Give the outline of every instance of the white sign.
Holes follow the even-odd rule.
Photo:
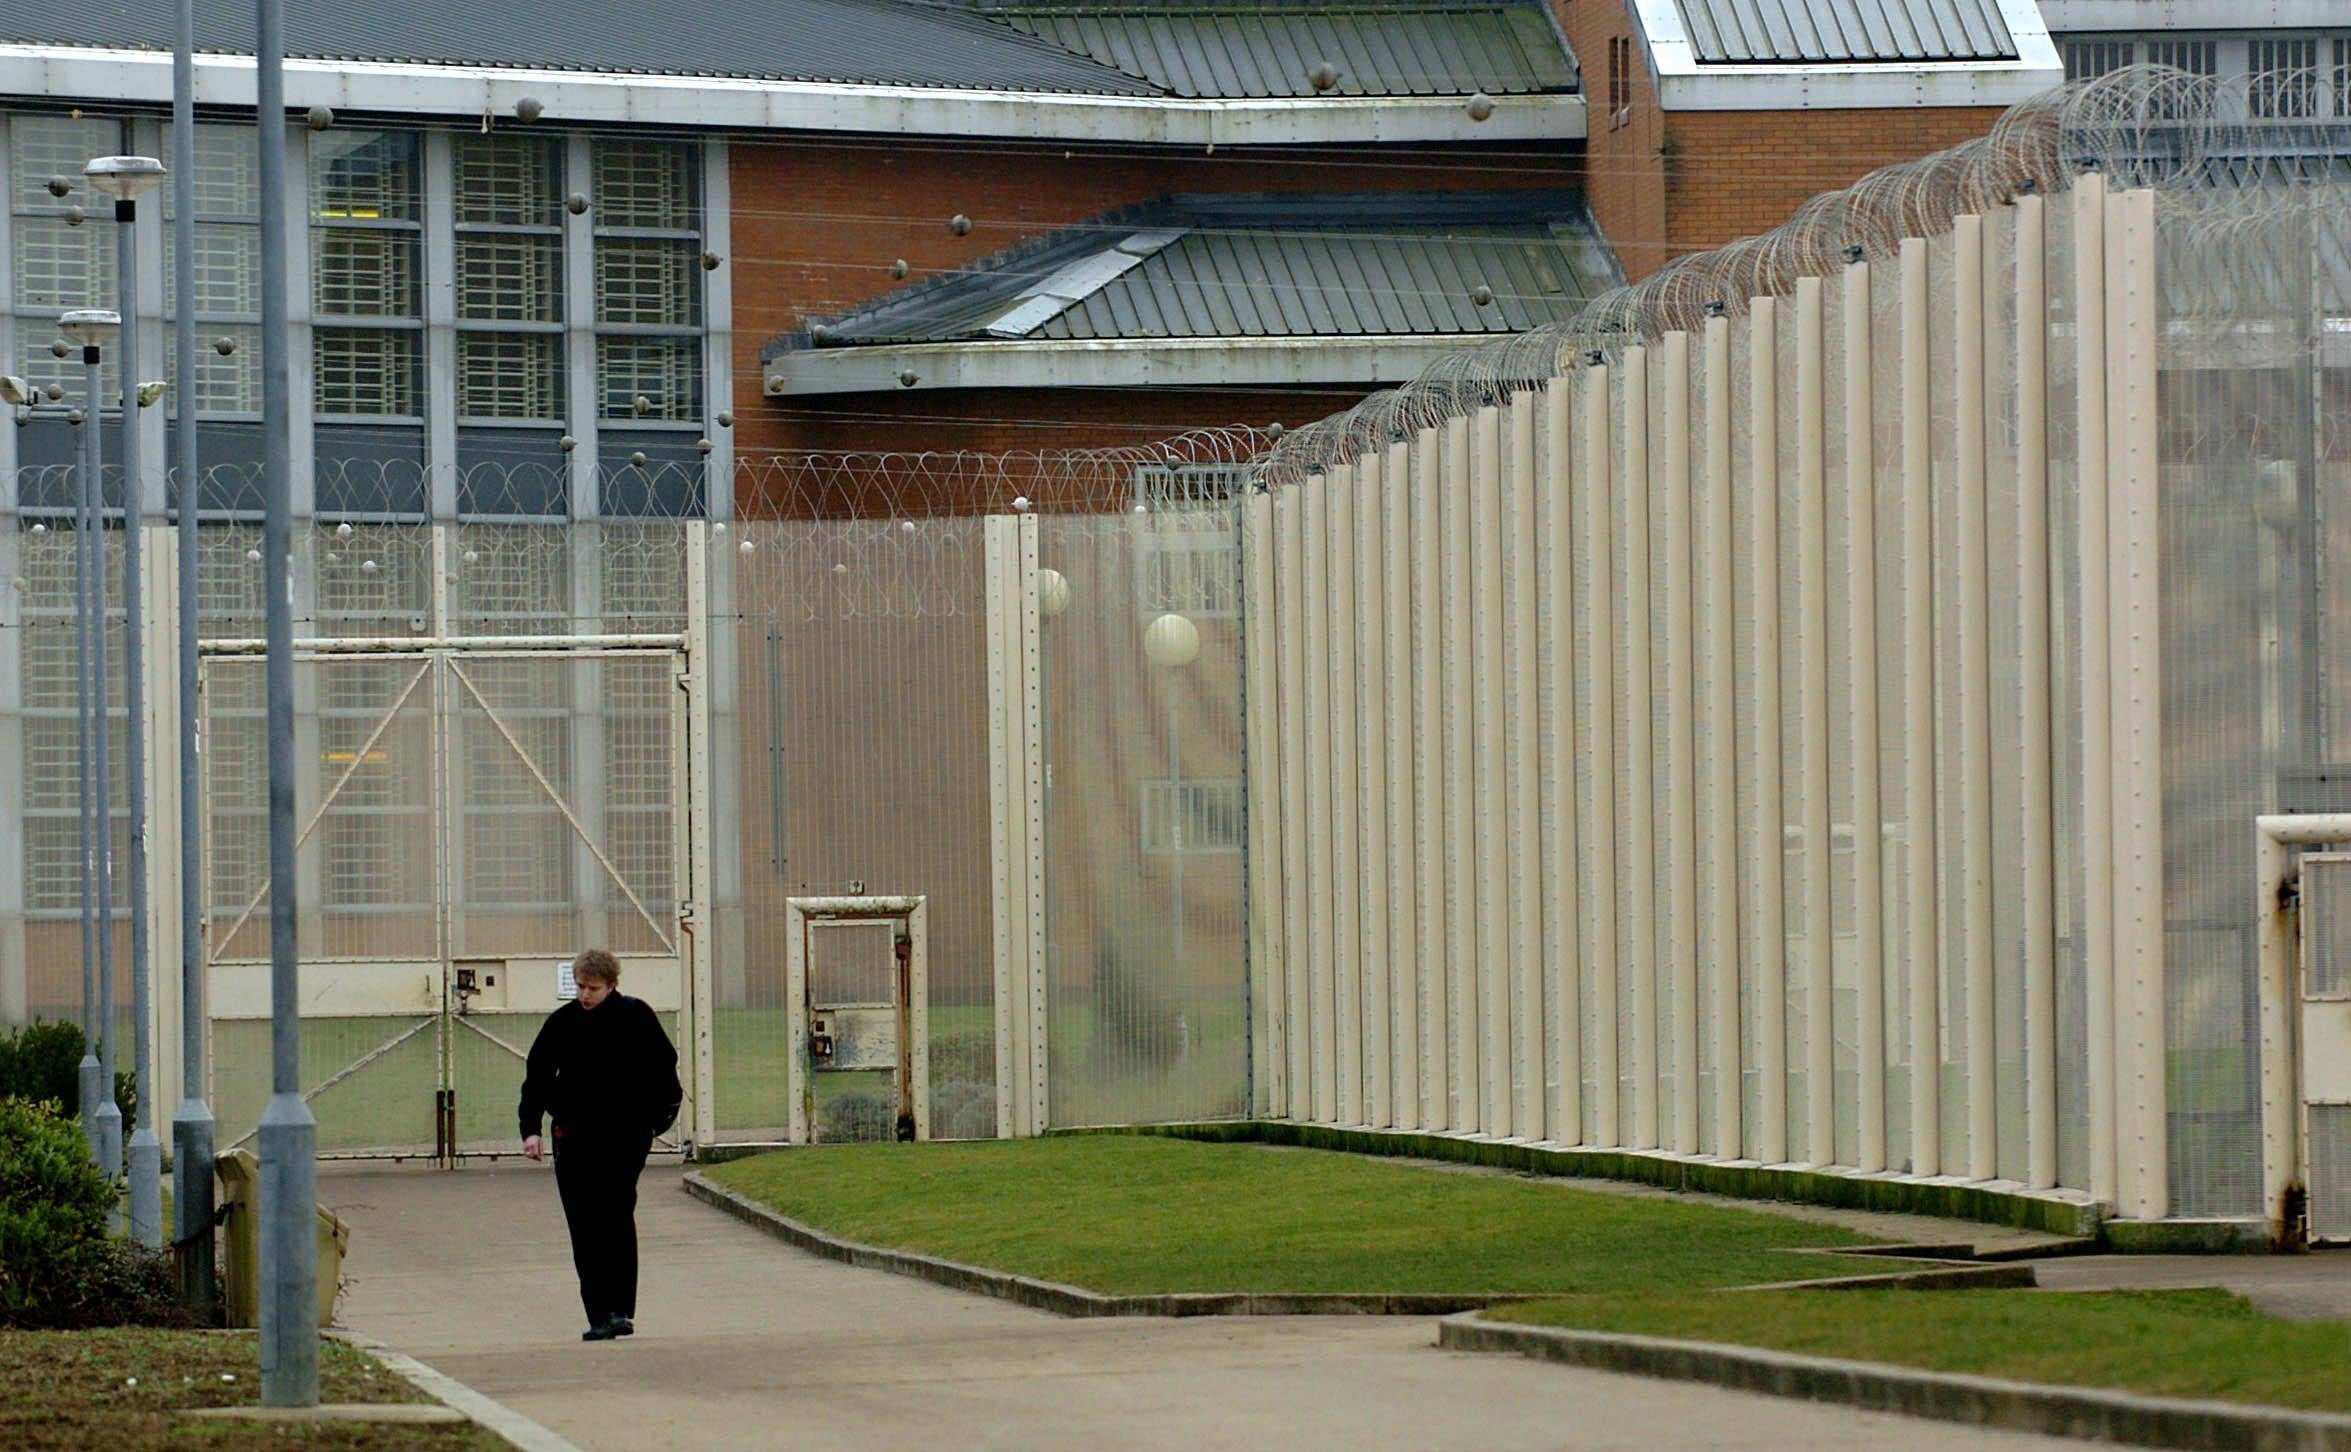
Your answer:
[[[573,960],[565,959],[556,963],[556,996],[559,1001],[568,1001],[576,998],[577,988]]]

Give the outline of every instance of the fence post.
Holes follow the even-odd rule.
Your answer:
[[[1694,797],[1695,709],[1694,559],[1692,555],[1689,397],[1690,354],[1688,333],[1674,330],[1661,338],[1663,390],[1661,411],[1665,595],[1665,699],[1667,703],[1665,861],[1662,874],[1666,930],[1661,936],[1672,995],[1664,1042],[1671,1069],[1672,1118],[1665,1145],[1677,1153],[1694,1154],[1699,1150],[1698,912],[1696,874],[1699,829]]]
[[[1415,846],[1418,911],[1417,994],[1421,1037],[1420,1124],[1431,1129],[1449,1125],[1450,1045],[1446,1011],[1446,955],[1449,936],[1444,894],[1446,881],[1443,715],[1441,534],[1443,441],[1439,428],[1421,428],[1413,443],[1412,522]]]
[[[1614,701],[1616,697],[1614,598],[1613,454],[1610,423],[1611,370],[1597,355],[1580,377],[1581,431],[1576,448],[1587,560],[1579,583],[1585,620],[1586,734],[1591,791],[1582,802],[1582,843],[1589,866],[1581,896],[1586,933],[1582,956],[1590,978],[1587,1019],[1594,1029],[1588,1065],[1592,1083],[1593,1147],[1613,1148],[1623,1143],[1619,1112],[1617,1030],[1619,1007],[1617,760]]]
[[[1280,1113],[1294,1119],[1311,1118],[1312,1058],[1310,989],[1313,973],[1313,900],[1309,870],[1310,813],[1308,803],[1304,660],[1305,609],[1304,496],[1300,486],[1282,488],[1273,498],[1278,562],[1275,575],[1280,647],[1276,667],[1279,672],[1280,788],[1282,799],[1282,890],[1285,1026],[1285,1094]]]
[[[1414,952],[1419,934],[1415,874],[1413,683],[1417,663],[1411,652],[1411,546],[1412,448],[1400,438],[1389,445],[1382,474],[1381,532],[1384,586],[1382,620],[1385,656],[1387,867],[1384,879],[1388,901],[1388,965],[1392,1083],[1390,1122],[1404,1129],[1421,1127],[1419,983],[1425,964]]]
[[[1798,515],[1798,718],[1800,725],[1804,948],[1806,1159],[1819,1166],[1834,1163],[1834,909],[1831,889],[1834,873],[1830,794],[1825,434],[1824,295],[1821,278],[1807,276],[1798,280],[1796,296],[1796,491]]]
[[[2035,194],[2015,201],[2016,402],[2017,414],[2019,669],[2024,758],[2019,764],[2023,824],[2022,899],[2025,981],[2024,1029],[2028,1187],[2046,1189],[2058,1182],[2058,1137],[2055,957],[2054,735],[2051,692],[2050,527],[2047,472],[2045,234],[2044,201]]]
[[[1626,711],[1626,766],[1617,786],[1622,846],[1617,875],[1631,890],[1620,895],[1626,906],[1624,959],[1631,976],[1630,1022],[1625,1026],[1631,1053],[1632,1114],[1631,1145],[1651,1149],[1659,1144],[1657,900],[1655,895],[1654,806],[1655,749],[1652,674],[1650,465],[1647,432],[1648,363],[1645,346],[1627,348],[1616,380],[1622,426],[1622,561],[1620,626],[1625,646],[1625,675],[1618,688]]]
[[[1393,893],[1386,869],[1387,817],[1385,688],[1383,547],[1384,451],[1373,449],[1356,461],[1353,503],[1354,677],[1348,708],[1353,718],[1359,836],[1356,879],[1359,903],[1357,992],[1360,1009],[1360,1106],[1357,1122],[1385,1128],[1393,1123],[1391,1104],[1388,902]]]
[[[1303,482],[1303,589],[1305,632],[1303,639],[1305,751],[1301,766],[1306,779],[1307,803],[1306,835],[1311,932],[1306,968],[1311,1046],[1310,1117],[1317,1122],[1333,1122],[1337,1112],[1337,1087],[1334,982],[1337,970],[1331,762],[1332,722],[1330,684],[1329,481],[1319,473]]]
[[[1361,799],[1357,775],[1356,626],[1356,470],[1351,464],[1332,467],[1324,482],[1327,540],[1325,545],[1328,643],[1327,710],[1331,815],[1331,894],[1334,928],[1331,951],[1335,1096],[1332,1106],[1337,1122],[1353,1125],[1363,1122],[1363,1036],[1360,850],[1359,822]]]
[[[1786,952],[1784,909],[1784,809],[1781,773],[1781,606],[1777,563],[1780,556],[1776,299],[1752,298],[1748,312],[1751,524],[1752,607],[1753,757],[1758,769],[1750,878],[1753,887],[1751,939],[1756,956],[1752,1030],[1756,1040],[1759,1087],[1757,1157],[1766,1165],[1787,1161]]]
[[[1875,1174],[1886,1167],[1886,976],[1891,966],[1884,945],[1883,807],[1880,778],[1876,486],[1871,264],[1859,256],[1845,269],[1843,307],[1844,422],[1848,524],[1847,570],[1855,884],[1857,1170]]]
[[[1523,1138],[1541,1138],[1543,1131],[1543,910],[1540,841],[1538,678],[1538,606],[1535,449],[1538,395],[1522,391],[1507,406],[1509,505],[1505,536],[1505,573],[1511,591],[1508,639],[1511,713],[1506,792],[1511,872],[1510,996],[1512,1116],[1513,1132]]]
[[[1281,710],[1275,683],[1279,633],[1275,623],[1273,560],[1273,499],[1254,488],[1242,497],[1243,643],[1245,677],[1244,750],[1246,777],[1248,983],[1252,1016],[1252,1093],[1246,1112],[1254,1116],[1279,1114],[1286,1098],[1285,994],[1283,964],[1285,896],[1280,871],[1284,860],[1279,762]]]
[[[1506,737],[1502,684],[1503,641],[1501,411],[1490,403],[1479,408],[1471,419],[1470,554],[1473,711],[1470,716],[1475,825],[1472,836],[1475,915],[1473,978],[1475,983],[1478,1059],[1475,1128],[1488,1135],[1510,1136],[1508,1024],[1510,981],[1504,757]]]
[[[1997,1176],[1997,1134],[1990,710],[1989,581],[1987,549],[1986,446],[1983,225],[1981,216],[1962,215],[1954,219],[1956,519],[1959,573],[1958,630],[1960,689],[1961,908],[1965,949],[1961,966],[1966,1023],[1967,1176],[1975,1180]]]
[[[1935,733],[1934,539],[1931,447],[1930,301],[1927,242],[1911,237],[1901,243],[1901,487],[1903,502],[1903,577],[1906,765],[1905,942],[1909,958],[1910,1124],[1910,1169],[1917,1175],[1942,1174],[1940,958]]]
[[[1479,1127],[1478,1098],[1479,1079],[1475,915],[1475,787],[1473,771],[1476,703],[1472,687],[1474,658],[1472,555],[1473,497],[1469,419],[1458,415],[1445,423],[1441,520],[1445,609],[1443,615],[1444,725],[1438,737],[1445,748],[1447,956],[1447,1016],[1451,1038],[1448,1128],[1473,1132]]]
[[[1729,319],[1719,313],[1706,319],[1704,330],[1706,539],[1710,542],[1705,590],[1705,637],[1709,643],[1705,818],[1714,825],[1714,889],[1709,906],[1707,991],[1713,1035],[1714,1134],[1708,1151],[1721,1159],[1742,1155],[1743,1065],[1739,994],[1741,965],[1738,923],[1736,710],[1735,633],[1732,569],[1732,379]]]
[[[2079,851],[2084,873],[2085,1060],[2092,1198],[2108,1206],[2118,1204],[2114,993],[2111,660],[2107,419],[2105,240],[2106,187],[2103,176],[2086,172],[2074,182],[2074,300],[2076,319],[2076,381],[2080,654],[2078,665],[2082,715],[2082,837]]]
[[[1543,809],[1549,824],[1545,856],[1546,1091],[1545,1110],[1546,1139],[1571,1145],[1582,1141],[1581,926],[1583,918],[1579,879],[1577,737],[1573,682],[1578,670],[1572,658],[1578,582],[1573,563],[1572,387],[1568,377],[1549,379],[1544,395],[1546,452],[1543,459],[1544,571],[1549,583],[1547,630],[1552,643],[1548,716],[1545,721]]]

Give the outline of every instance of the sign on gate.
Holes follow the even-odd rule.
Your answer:
[[[677,1040],[688,975],[686,660],[674,637],[624,640],[303,642],[296,653],[297,813],[303,1081],[324,1157],[460,1157],[517,1152],[514,1116],[527,1050],[578,949],[605,946],[621,960],[626,991],[651,1003]],[[204,662],[201,687],[207,749],[203,812],[210,883],[207,958],[213,1101],[227,1145],[251,1133],[267,1095],[268,996],[266,778],[260,654],[215,645]]]

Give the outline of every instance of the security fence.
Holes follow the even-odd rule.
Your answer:
[[[204,800],[178,800],[171,728],[148,732],[156,843],[203,812],[214,1099],[230,1141],[258,1107],[263,856],[254,656],[263,588],[290,582],[302,651],[296,688],[307,1083],[331,1152],[457,1155],[502,1149],[518,1054],[577,946],[611,944],[687,1050],[694,1144],[1036,1133],[1047,1127],[1249,1114],[2014,1186],[2145,1216],[2275,1216],[2261,1158],[2262,1043],[2253,816],[2340,810],[2336,516],[2351,484],[2351,197],[2335,136],[2271,123],[2209,78],[2134,69],[2015,108],[1983,141],[1865,178],[1766,236],[1674,263],[1567,324],[1504,340],[1304,430],[1209,430],[1125,450],[596,459],[594,490],[565,490],[569,467],[316,461],[292,560],[261,561],[254,471],[223,464],[200,481]],[[71,475],[20,470],[0,537],[0,766],[22,790],[22,832],[0,836],[0,1019],[80,1010]],[[174,723],[172,550],[145,549],[154,720]],[[177,963],[176,862],[153,854],[154,954]],[[158,972],[158,1094],[177,1084],[176,973]],[[158,472],[140,487],[146,529],[168,529],[177,489]]]

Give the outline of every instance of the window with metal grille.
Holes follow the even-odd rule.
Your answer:
[[[258,414],[260,407],[260,250],[258,167],[252,126],[199,123],[195,130],[194,237],[190,305],[184,315],[194,318],[200,340],[193,394],[199,414]],[[163,190],[166,225],[163,229],[167,368],[175,417],[180,407],[176,331],[182,317],[176,230],[169,224],[176,216],[176,191],[167,185]],[[223,356],[212,345],[223,336],[234,342],[233,352]],[[165,129],[166,154],[175,154],[169,125]]]
[[[377,415],[418,416],[422,409],[420,333],[405,330],[320,327],[314,331],[314,406],[319,415]]]
[[[1236,778],[1180,779],[1153,778],[1142,781],[1141,844],[1146,853],[1238,852],[1241,848],[1243,835],[1241,782]]]
[[[695,153],[690,146],[647,140],[598,141],[594,155],[595,191],[599,227],[693,230],[699,229],[699,190],[695,173]]]
[[[314,407],[321,416],[420,417],[422,410],[422,206],[419,137],[409,132],[336,131],[316,133],[311,140],[312,297],[319,324],[314,333]]]
[[[1246,466],[1224,464],[1144,465],[1135,470],[1135,499],[1151,518],[1137,529],[1136,577],[1139,609],[1148,616],[1174,611],[1200,617],[1230,617],[1239,610],[1239,568],[1233,510],[1249,479]]]
[[[2318,40],[2314,37],[2258,39],[2248,41],[2249,109],[2256,117],[2285,119],[2314,117],[2317,113],[2318,90],[2317,81]]]
[[[2351,119],[2351,37],[2335,39],[2332,44],[2333,56],[2333,77],[2334,115],[2339,118]]]
[[[598,372],[602,387],[602,413],[607,418],[635,419],[633,399],[643,396],[650,405],[645,420],[687,422],[701,417],[701,342],[699,334],[676,337],[628,335],[598,338]]]
[[[2133,40],[2105,38],[2089,40],[2066,40],[2063,46],[2063,61],[2065,73],[2069,80],[2091,80],[2133,64],[2135,45]]]
[[[56,318],[67,309],[117,306],[116,244],[109,200],[88,185],[82,171],[90,158],[123,152],[123,128],[119,120],[19,113],[7,119],[10,178],[12,308],[18,319],[16,357],[7,369],[38,385],[63,388],[66,406],[79,405],[86,391],[79,350],[61,358],[52,353]],[[119,397],[119,377],[111,351],[103,358],[102,396]],[[61,198],[48,190],[52,178],[63,179],[68,190]],[[77,207],[87,219],[75,226],[68,214]]]
[[[698,151],[691,144],[599,139],[592,155],[596,187],[594,284],[601,416],[691,427],[703,412],[701,342],[703,271]],[[645,413],[636,411],[639,397],[648,401]]]
[[[563,217],[563,145],[555,139],[508,135],[462,136],[455,141],[455,251],[458,345],[458,415],[467,420],[561,420],[565,409]]]
[[[2167,66],[2199,76],[2212,76],[2218,74],[2218,43],[2212,40],[2172,39],[2149,38],[2146,42],[2146,58],[2149,64]]]

